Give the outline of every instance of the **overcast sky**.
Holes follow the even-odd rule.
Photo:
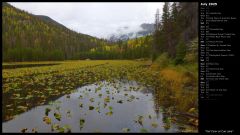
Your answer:
[[[111,3],[107,2],[103,3],[75,3],[77,2],[69,3],[46,3],[40,2],[42,3],[32,2],[33,3],[27,2],[15,2],[17,3],[10,2],[10,4],[18,8],[26,11],[33,14],[38,15],[45,15],[64,25],[69,28],[78,32],[102,38],[105,38],[111,34],[116,32],[120,28],[127,26],[130,30],[139,29],[139,25],[143,23],[154,23],[154,15],[156,11],[158,7],[161,15],[163,3],[159,2],[151,3],[150,2],[144,3],[115,3],[117,2]]]

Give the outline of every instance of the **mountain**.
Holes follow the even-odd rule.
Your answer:
[[[34,15],[26,12],[22,10],[16,8],[7,3],[2,3],[2,40],[3,45],[2,49],[3,55],[3,61],[29,61],[52,60],[78,59],[81,54],[88,51],[92,48],[106,44],[106,41],[87,35],[75,32],[67,28],[49,17],[40,15]]]
[[[109,41],[114,42],[121,40],[126,41],[126,40],[136,38],[141,37],[152,34],[152,33],[154,30],[154,24],[142,23],[144,24],[142,24],[136,28],[132,28],[127,26],[123,27],[120,27],[115,33],[110,35],[108,38]]]
[[[46,22],[51,23],[55,25],[60,26],[66,28],[65,26],[61,24],[49,17],[44,15],[33,15],[35,16]]]
[[[152,33],[154,30],[154,24],[150,24],[144,23],[139,26],[143,29],[137,33],[140,35],[143,35],[144,36],[149,34],[153,34]]]

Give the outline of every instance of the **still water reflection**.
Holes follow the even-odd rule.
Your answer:
[[[71,94],[62,96],[54,102],[50,102],[49,105],[38,106],[18,116],[14,119],[3,123],[2,127],[4,132],[21,132],[22,128],[27,128],[26,132],[32,132],[32,128],[38,132],[59,132],[68,130],[72,132],[178,132],[178,126],[168,120],[168,117],[163,112],[162,108],[157,105],[154,101],[153,90],[143,86],[134,81],[119,81],[111,82],[103,81],[97,83],[78,88],[76,91]],[[48,114],[46,123],[46,113]],[[43,120],[45,116],[45,123]]]

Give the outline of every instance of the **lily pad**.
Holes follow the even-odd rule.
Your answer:
[[[104,101],[106,102],[110,102],[110,100],[109,96],[105,98]]]
[[[81,95],[80,94],[79,99],[82,99],[84,97]]]
[[[154,121],[151,125],[152,127],[157,128],[158,126],[159,125],[155,122]]]
[[[111,112],[113,108],[110,106],[109,105],[109,109]]]
[[[80,119],[80,130],[83,128],[85,121],[84,119]]]
[[[137,122],[142,126],[143,126],[143,121],[144,117],[140,115],[139,114]]]
[[[71,111],[69,109],[67,112],[67,117],[71,117],[72,115],[71,116]]]
[[[107,104],[108,103],[104,103],[104,108],[106,108]]]
[[[45,115],[48,116],[48,115],[51,110],[50,108],[45,108]]]
[[[149,132],[148,131],[147,129],[143,128],[142,129],[141,127],[140,132],[145,133]]]
[[[135,99],[135,97],[136,96],[132,95],[131,94],[130,99]]]
[[[21,128],[21,133],[25,133],[28,129],[27,128],[23,128],[22,130]]]
[[[94,102],[94,98],[90,98],[90,101],[93,102]]]
[[[128,128],[123,128],[122,131],[125,132],[129,132],[131,130]]]
[[[44,116],[43,119],[44,122],[49,125],[50,123],[51,125],[51,120],[48,116]]]
[[[61,115],[60,114],[55,112],[54,115],[55,118],[59,121],[61,121]]]
[[[71,127],[68,125],[64,125],[63,128],[66,129],[66,133],[71,133]]]
[[[123,102],[124,101],[120,100],[116,102],[122,104]]]
[[[100,107],[96,107],[96,110],[99,114],[100,112]]]
[[[113,112],[111,111],[109,112],[107,112],[106,115],[111,116],[112,116]]]
[[[52,124],[51,127],[51,131],[54,131],[59,129],[60,128],[59,124]]]
[[[37,133],[37,129],[35,128],[33,128],[32,131],[32,133]]]
[[[89,106],[89,110],[93,110],[95,108],[93,106]]]
[[[57,129],[58,133],[64,133],[65,132],[65,128],[63,127],[61,127]]]

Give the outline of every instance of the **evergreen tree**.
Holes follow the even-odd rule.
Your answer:
[[[186,47],[185,43],[181,40],[178,44],[176,49],[176,53],[175,64],[179,64],[183,63],[183,60],[186,54]]]
[[[164,6],[163,7],[162,21],[164,29],[166,26],[167,28],[166,24],[167,25],[169,21],[170,15],[169,2],[165,2]]]

